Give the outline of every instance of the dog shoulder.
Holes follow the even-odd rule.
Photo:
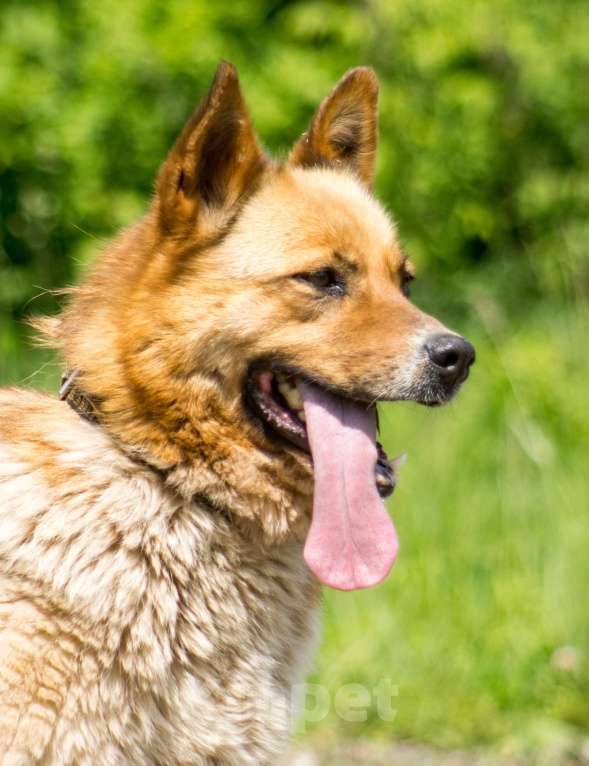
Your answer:
[[[171,511],[154,478],[136,462],[130,460],[101,429],[83,420],[64,403],[47,395],[21,390],[1,390],[0,395],[0,573],[14,582],[25,583],[31,595],[57,605],[67,613],[76,612],[92,622],[106,620],[111,624],[124,618],[129,609],[144,595],[146,565],[138,554],[148,520]]]
[[[87,496],[99,488],[108,484],[127,468],[129,461],[110,439],[99,429],[82,419],[63,402],[46,394],[22,389],[0,389],[0,495],[7,499],[11,486],[18,505],[24,507],[42,492],[47,502],[64,501],[74,493]]]

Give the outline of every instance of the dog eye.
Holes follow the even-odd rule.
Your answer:
[[[404,271],[401,276],[401,290],[404,296],[408,298],[410,295],[410,288],[409,286],[411,282],[415,280],[415,276],[408,271]]]
[[[347,292],[345,279],[335,269],[327,267],[313,272],[302,273],[295,275],[295,279],[308,283],[316,289],[328,295],[337,296],[343,296]]]

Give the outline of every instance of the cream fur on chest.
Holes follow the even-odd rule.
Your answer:
[[[271,546],[249,539],[228,517],[205,506],[181,500],[165,488],[154,472],[124,457],[99,428],[85,423],[55,400],[38,394],[2,391],[0,403],[15,413],[0,441],[0,755],[2,764],[49,764],[63,766],[166,765],[223,766],[273,763],[292,725],[292,687],[301,681],[315,636],[317,589],[303,562],[298,541]]]

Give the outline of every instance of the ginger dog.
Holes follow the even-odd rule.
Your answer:
[[[371,195],[377,140],[377,80],[370,68],[351,69],[321,105],[310,126],[282,164],[265,155],[254,132],[233,66],[221,63],[205,100],[185,127],[158,174],[154,196],[145,218],[116,237],[60,317],[40,323],[45,336],[60,350],[66,372],[60,398],[18,389],[0,391],[0,752],[3,764],[69,766],[256,766],[273,763],[286,744],[292,716],[291,688],[303,678],[315,639],[320,582],[344,590],[372,586],[388,575],[398,549],[395,531],[381,499],[395,486],[394,469],[375,437],[375,402],[409,399],[433,406],[450,400],[466,378],[475,354],[471,344],[410,304],[407,287],[414,273],[387,215]]]

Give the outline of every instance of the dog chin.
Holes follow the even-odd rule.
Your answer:
[[[417,390],[411,398],[417,403],[429,407],[438,407],[449,403],[456,397],[462,386],[460,383],[453,386],[449,387],[438,384],[427,384]]]
[[[447,404],[456,397],[463,385],[463,380],[448,385],[434,373],[428,371],[415,377],[409,381],[404,381],[399,385],[393,383],[377,401],[390,402],[411,401],[429,407],[438,407]]]

